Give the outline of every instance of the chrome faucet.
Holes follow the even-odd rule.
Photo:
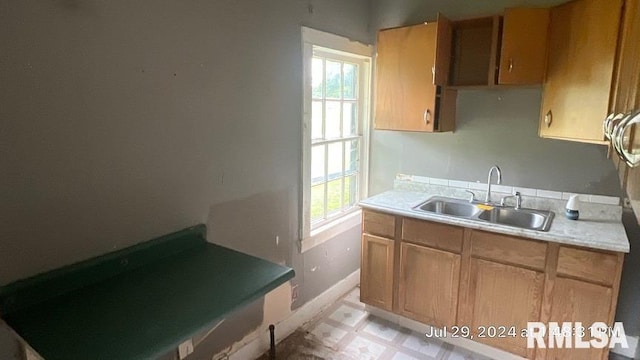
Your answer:
[[[496,170],[497,174],[497,183],[495,184],[501,184],[501,172],[500,168],[496,165],[495,165],[490,168],[488,176],[487,192],[486,194],[485,203],[490,203],[491,201],[491,180],[493,171]]]

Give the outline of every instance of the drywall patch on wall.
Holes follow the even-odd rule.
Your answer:
[[[212,354],[216,354],[223,351],[233,344],[243,340],[247,335],[260,328],[263,323],[264,315],[265,298],[263,297],[229,315],[217,328],[203,339],[199,338],[209,331],[209,328],[193,338],[200,342],[195,348],[193,353],[187,359],[211,359]]]
[[[232,248],[239,251],[278,263],[290,265],[290,250],[295,244],[295,232],[292,233],[292,220],[297,219],[297,207],[292,207],[291,195],[294,189],[283,189],[275,191],[270,191],[252,195],[239,199],[215,204],[210,207],[207,219],[207,241]]]
[[[360,241],[361,229],[357,227],[349,230],[337,236],[333,239],[311,249],[304,253],[304,267],[303,271],[304,281],[304,286],[300,295],[304,303],[314,298],[343,278],[360,268],[360,252],[361,246]]]

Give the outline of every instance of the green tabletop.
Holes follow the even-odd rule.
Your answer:
[[[46,360],[63,359],[151,359],[174,349],[182,342],[213,325],[234,310],[262,296],[293,277],[294,273],[292,269],[213,244],[202,241],[170,256],[165,256],[135,268],[73,290],[2,315],[6,322]]]

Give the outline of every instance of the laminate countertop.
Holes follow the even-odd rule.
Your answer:
[[[621,207],[613,205],[589,204],[581,204],[579,220],[568,220],[564,215],[564,201],[559,200],[534,198],[528,199],[523,198],[523,207],[541,210],[549,210],[554,211],[555,215],[550,228],[547,232],[519,228],[480,221],[438,214],[413,209],[418,205],[433,196],[445,196],[461,198],[460,192],[442,191],[423,192],[400,189],[394,189],[362,200],[359,204],[362,208],[420,219],[498,233],[564,244],[617,252],[629,252],[629,241],[621,220]]]

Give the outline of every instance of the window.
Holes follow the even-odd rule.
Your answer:
[[[302,218],[302,242],[343,222],[346,217],[358,209],[355,205],[366,193],[366,169],[370,96],[370,81],[371,47],[334,35],[303,27],[304,75],[303,133]]]

